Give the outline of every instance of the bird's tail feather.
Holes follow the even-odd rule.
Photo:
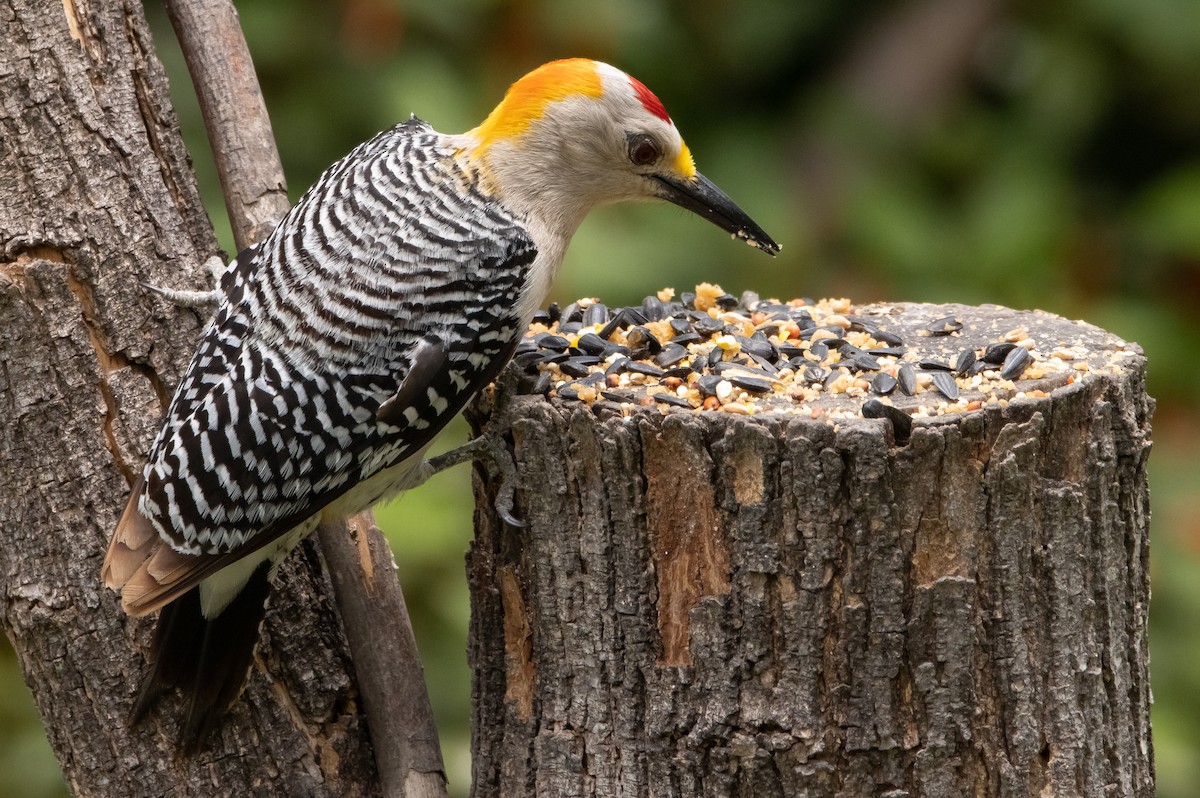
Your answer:
[[[156,627],[151,651],[152,663],[136,698],[130,718],[131,725],[139,722],[164,692],[176,687],[183,693],[186,713],[180,727],[178,749],[182,755],[194,754],[220,718],[240,694],[250,668],[269,589],[269,563],[263,562],[236,597],[214,618],[205,618],[201,611],[199,586],[162,608]]]

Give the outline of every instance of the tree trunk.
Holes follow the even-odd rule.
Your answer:
[[[472,594],[470,655],[474,672],[474,793],[475,798],[738,796],[1152,796],[1153,784],[1147,639],[1149,513],[1145,469],[1152,402],[1144,392],[1145,362],[1139,350],[1089,325],[1007,309],[913,306],[859,310],[900,333],[918,357],[982,346],[1015,327],[1049,348],[1065,343],[1087,353],[1057,373],[940,416],[933,391],[891,400],[915,414],[909,436],[890,422],[857,414],[865,398],[824,394],[802,408],[751,415],[520,397],[498,431],[509,437],[519,476],[516,507],[524,528],[505,527],[491,509],[495,487],[477,474],[477,530],[468,565]],[[947,314],[966,322],[961,334],[919,337],[916,328]],[[476,409],[476,429],[488,422],[487,408]]]
[[[195,759],[177,761],[172,751],[178,704],[168,698],[147,722],[128,730],[125,722],[148,648],[151,621],[125,618],[116,595],[100,586],[99,573],[107,539],[205,319],[197,312],[175,307],[142,287],[142,282],[179,288],[207,287],[202,264],[218,250],[197,193],[139,3],[16,0],[0,9],[0,257],[0,492],[0,617],[13,643],[69,785],[76,795],[372,795],[380,792],[344,636],[312,543],[282,567],[248,688],[207,750]]]

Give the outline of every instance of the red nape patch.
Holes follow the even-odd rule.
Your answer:
[[[660,100],[654,95],[652,91],[634,77],[629,76],[629,81],[642,105],[647,111],[668,123],[672,123],[669,116]]]

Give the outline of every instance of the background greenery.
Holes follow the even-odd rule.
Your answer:
[[[239,5],[294,196],[354,144],[414,112],[444,131],[463,131],[478,122],[516,76],[550,58],[582,54],[609,61],[642,78],[665,102],[705,173],[735,197],[784,247],[773,262],[672,206],[603,208],[584,224],[569,254],[554,297],[601,296],[608,305],[628,303],[663,286],[687,287],[702,279],[782,297],[844,295],[862,303],[877,300],[994,302],[1088,319],[1144,346],[1150,358],[1150,389],[1159,402],[1151,470],[1154,516],[1152,636],[1155,747],[1162,798],[1193,795],[1200,780],[1200,660],[1200,523],[1192,505],[1200,479],[1197,397],[1200,370],[1189,365],[1200,325],[1200,4],[1190,0],[1064,0],[1054,3],[983,0],[852,1],[848,0],[613,0],[337,0],[242,0]],[[469,675],[464,654],[467,611],[462,557],[470,538],[468,473],[460,468],[379,513],[396,550],[442,729],[453,790],[463,796],[468,786]],[[9,650],[0,659],[0,796],[58,796],[65,790]],[[147,7],[211,215],[230,247],[219,194],[186,72],[158,4]],[[466,439],[461,423],[442,438],[448,446]]]

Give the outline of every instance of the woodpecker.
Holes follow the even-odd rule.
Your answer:
[[[275,565],[321,522],[341,519],[427,479],[423,454],[444,425],[502,369],[549,290],[570,239],[589,210],[602,203],[655,197],[680,205],[773,256],[780,247],[697,168],[663,104],[642,83],[610,65],[584,58],[551,62],[518,79],[483,123],[464,134],[440,134],[415,116],[360,145],[322,174],[265,240],[239,254],[218,276],[216,311],[177,390],[111,541],[101,572],[131,617],[160,611],[151,649],[151,665],[133,705],[134,722],[172,687],[184,694],[186,713],[179,732],[180,750],[192,754],[241,692],[250,667]]]

